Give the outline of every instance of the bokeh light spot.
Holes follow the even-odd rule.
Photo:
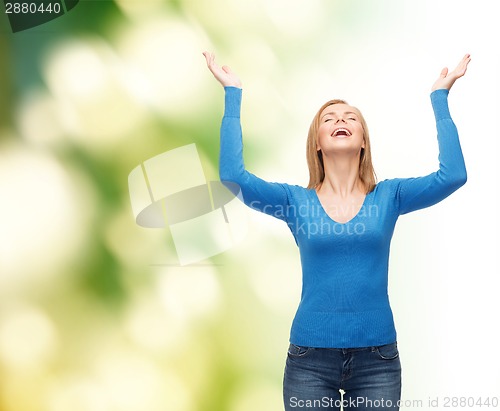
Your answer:
[[[41,367],[56,351],[58,341],[57,332],[55,326],[51,320],[44,312],[37,308],[25,306],[26,307],[16,307],[15,311],[11,309],[10,312],[4,313],[0,318],[0,358],[4,364],[15,369],[25,369]]]

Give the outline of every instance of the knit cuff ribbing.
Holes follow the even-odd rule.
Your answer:
[[[447,118],[451,118],[448,105],[448,99],[449,90],[445,89],[438,89],[433,91],[430,96],[433,109],[436,120],[437,121]]]
[[[242,89],[235,87],[224,87],[225,93],[225,103],[224,116],[229,117],[240,117],[240,113],[242,94]]]

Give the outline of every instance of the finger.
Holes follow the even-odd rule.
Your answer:
[[[471,59],[469,54],[466,54],[459,64],[458,65],[455,71],[456,71],[456,74],[460,77],[464,75],[467,69],[469,63]]]
[[[210,71],[215,75],[219,72],[220,72],[220,68],[215,62],[215,54],[213,53],[207,53],[205,56],[207,61],[207,65]]]
[[[206,51],[202,53],[204,56],[206,60],[207,65],[210,69],[210,67],[213,62],[213,53],[210,53]]]
[[[466,67],[470,60],[470,54],[466,54],[462,59],[458,65],[460,67]]]
[[[448,72],[448,68],[446,67],[442,69],[440,75],[441,78],[445,78],[447,76]]]
[[[471,60],[470,54],[466,54],[463,60],[464,74],[466,70],[468,66],[468,65]]]

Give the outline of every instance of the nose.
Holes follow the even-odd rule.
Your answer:
[[[345,123],[345,120],[342,118],[338,118],[335,122],[336,124],[340,122],[341,121]]]

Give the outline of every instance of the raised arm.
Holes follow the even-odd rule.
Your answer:
[[[435,172],[423,177],[404,179],[400,179],[397,195],[399,202],[400,215],[416,210],[430,206],[439,202],[464,185],[467,179],[467,174],[457,129],[450,115],[448,104],[448,97],[449,91],[457,79],[465,74],[471,56],[467,54],[453,71],[449,72],[447,68],[442,69],[439,77],[432,86],[431,100],[436,122],[439,151],[439,169]]]
[[[245,169],[243,158],[243,147],[240,114],[242,91],[242,83],[235,73],[227,66],[218,66],[212,53],[204,52],[208,68],[225,89],[225,103],[224,116],[222,120],[220,140],[219,173],[221,181],[226,184],[228,188],[232,190],[235,184],[240,188],[245,204],[255,209],[282,219],[286,219],[286,209],[289,202],[286,184],[272,183],[262,180]]]

